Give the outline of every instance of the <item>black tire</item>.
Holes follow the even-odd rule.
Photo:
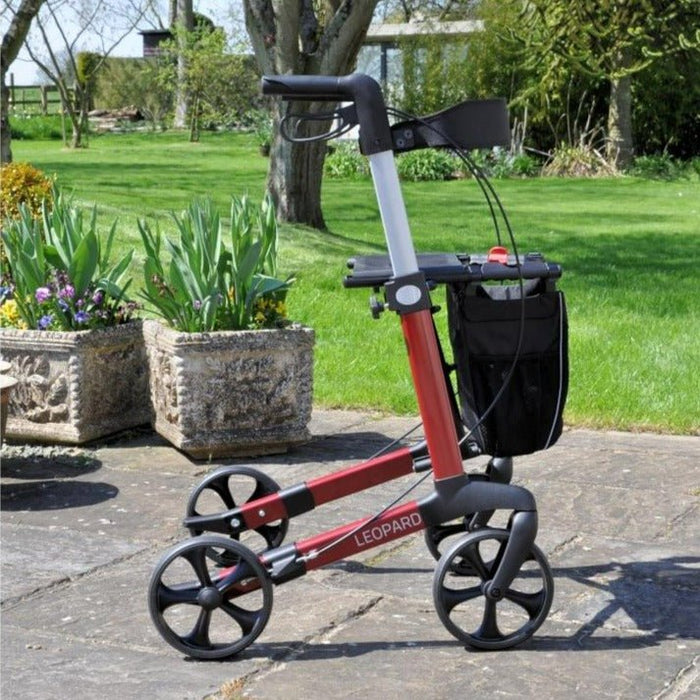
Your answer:
[[[253,552],[243,545],[226,537],[209,535],[190,539],[169,550],[158,563],[151,577],[148,596],[151,619],[165,641],[183,654],[198,659],[209,660],[225,658],[239,653],[257,638],[268,622],[272,608],[272,582],[267,572]],[[234,563],[224,567],[220,563],[221,559]]]
[[[210,473],[191,493],[186,508],[186,517],[212,515],[222,511],[227,511],[270,494],[278,492],[280,488],[276,481],[264,473],[251,467],[234,465],[221,467]],[[278,547],[285,538],[288,529],[289,519],[282,519],[275,522],[263,525],[255,530],[233,535],[232,539],[240,541],[254,551],[259,552]],[[203,534],[202,530],[190,526],[190,535],[195,536]]]
[[[433,593],[436,610],[445,627],[458,639],[475,648],[487,650],[506,649],[520,644],[532,636],[545,620],[552,604],[554,587],[553,577],[545,556],[536,545],[532,546],[515,579],[499,601],[484,596],[484,584],[493,578],[509,536],[510,531],[490,528],[470,533],[456,543],[442,556],[435,571]],[[462,571],[471,570],[471,574],[454,574],[455,567]]]

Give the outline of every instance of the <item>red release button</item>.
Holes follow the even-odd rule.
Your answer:
[[[508,264],[508,251],[505,247],[499,246],[495,246],[490,249],[487,258],[488,262],[494,262],[504,264]]]

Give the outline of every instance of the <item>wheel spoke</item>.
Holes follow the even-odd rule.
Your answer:
[[[505,594],[505,598],[521,607],[527,612],[530,619],[534,619],[542,608],[544,604],[546,596],[544,590],[534,593],[527,593],[508,589]]]
[[[277,545],[275,541],[281,531],[279,526],[264,525],[254,530],[258,533],[265,539],[268,548],[272,548]]]
[[[246,610],[236,605],[229,601],[225,601],[219,608],[229,615],[240,627],[244,635],[250,634],[260,617],[260,611],[254,611]]]
[[[194,627],[187,636],[183,637],[183,641],[188,644],[200,648],[207,648],[211,647],[209,635],[209,631],[211,620],[211,611],[202,608]]]
[[[484,613],[481,625],[474,636],[489,640],[500,639],[503,637],[497,626],[497,605],[496,601],[485,598],[485,602]]]
[[[217,587],[221,593],[225,598],[230,599],[248,594],[260,588],[262,584],[259,577],[251,567],[245,560],[240,560],[234,568],[230,569],[221,577],[216,582]]]
[[[212,491],[220,498],[227,509],[231,509],[235,507],[235,502],[228,485],[228,475],[223,475],[219,478],[214,480],[205,487]]]
[[[202,587],[197,584],[180,584],[171,587],[164,585],[161,580],[158,585],[157,593],[159,610],[163,611],[174,605],[183,604],[196,604],[198,594]]]
[[[248,499],[246,503],[256,500],[270,494],[271,492],[270,488],[260,480],[257,480],[255,488],[252,494]]]
[[[447,612],[452,611],[456,606],[469,600],[474,600],[482,595],[481,585],[463,589],[452,589],[443,586],[441,593],[441,599]]]
[[[484,562],[478,548],[478,542],[474,542],[469,544],[459,552],[460,556],[468,561],[472,566],[483,582],[491,578],[491,572]]]
[[[207,555],[207,550],[203,547],[196,547],[182,553],[182,555],[192,566],[196,574],[198,579],[203,586],[211,586],[211,580],[206,561]]]

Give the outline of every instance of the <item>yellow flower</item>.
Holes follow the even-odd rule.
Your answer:
[[[27,325],[20,317],[16,302],[14,299],[8,299],[0,307],[0,327],[10,327],[23,329],[27,329]]]

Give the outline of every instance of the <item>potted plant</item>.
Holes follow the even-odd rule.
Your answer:
[[[125,297],[129,282],[126,276],[134,251],[129,251],[113,264],[110,260],[116,227],[114,222],[103,241],[98,234],[95,208],[88,219],[59,192],[54,189],[52,205],[44,200],[39,217],[35,217],[27,206],[21,204],[18,218],[6,221],[2,235],[4,253],[1,261],[0,314],[0,338],[2,358],[11,364],[10,374],[18,380],[9,399],[6,435],[10,439],[80,444],[148,421],[150,416],[141,321],[132,320],[136,305]]]
[[[164,239],[159,230],[140,220],[139,228],[146,252],[143,296],[164,322],[144,321],[144,334],[150,369],[150,390],[156,431],[192,457],[201,458],[281,452],[308,439],[312,400],[313,330],[287,321],[285,299],[294,279],[279,279],[277,268],[278,234],[274,208],[268,196],[258,206],[246,198],[233,197],[226,224],[210,200],[194,201],[182,215],[173,215],[177,234],[176,240]]]

